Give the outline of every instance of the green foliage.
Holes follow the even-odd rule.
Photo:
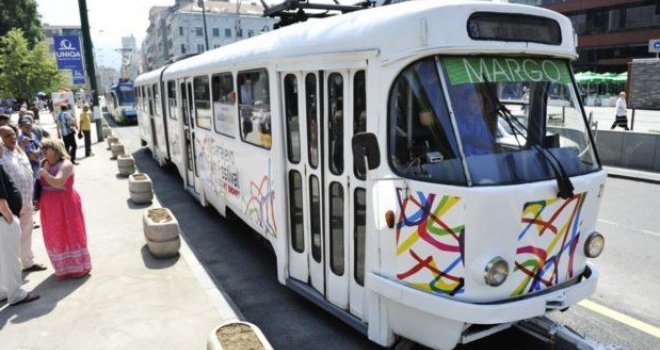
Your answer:
[[[0,96],[29,100],[39,91],[47,92],[56,90],[64,82],[64,78],[58,71],[55,59],[50,55],[44,42],[38,43],[30,50],[27,41],[20,29],[13,29],[5,36],[0,38]]]
[[[41,17],[37,10],[37,5],[36,0],[0,0],[0,36],[4,36],[14,28],[18,28],[22,30],[26,38],[30,48],[45,38],[41,26]]]

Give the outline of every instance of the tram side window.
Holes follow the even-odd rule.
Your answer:
[[[147,92],[146,94],[147,87],[143,86],[141,88],[142,105],[141,107],[143,111],[147,111],[147,105],[148,101]]]
[[[292,247],[296,252],[301,253],[303,252],[305,247],[304,240],[304,221],[302,185],[302,178],[300,173],[292,169],[289,174],[289,181],[290,221],[292,226],[291,229],[291,241]]]
[[[264,69],[240,72],[236,75],[239,88],[239,107],[241,139],[246,142],[263,148],[270,149],[272,141],[271,130],[271,117],[268,72]]]
[[[354,220],[354,237],[355,255],[354,278],[357,283],[362,286],[364,285],[365,265],[366,235],[366,190],[363,188],[356,188],[354,192],[354,210],[353,214]]]
[[[211,113],[209,80],[208,76],[198,76],[193,78],[194,103],[195,105],[195,118],[196,126],[204,129],[211,130]]]
[[[216,133],[217,132],[234,138],[236,117],[236,93],[234,90],[233,78],[231,73],[223,73],[219,74],[214,74],[211,80],[212,84],[213,106],[214,125]]]
[[[341,175],[344,169],[343,164],[344,159],[343,154],[343,129],[344,125],[343,121],[344,115],[343,92],[343,78],[341,74],[333,73],[328,76],[328,115],[329,155],[330,153],[329,165],[330,171],[335,175]]]
[[[317,119],[318,111],[317,83],[316,74],[310,73],[305,76],[305,84],[306,96],[305,101],[306,105],[307,129],[309,163],[312,168],[317,169],[319,162],[319,140],[318,136],[319,132],[318,117]]]
[[[330,250],[331,266],[332,270],[336,275],[341,276],[344,274],[345,247],[344,242],[344,195],[343,186],[337,182],[332,182],[330,186]]]
[[[319,181],[317,176],[311,175],[309,178],[309,199],[310,211],[309,211],[311,227],[311,239],[312,257],[317,262],[321,262],[322,256],[322,243],[323,237],[321,234],[321,195]]]
[[[298,111],[298,93],[297,80],[296,76],[292,74],[287,74],[284,79],[284,96],[287,136],[287,152],[289,161],[293,163],[299,163],[301,159],[300,140],[299,114]]]
[[[444,97],[442,93],[442,87],[434,59],[430,58],[415,62],[402,71],[395,81],[390,92],[388,113],[389,129],[389,156],[390,164],[394,171],[402,176],[446,183],[465,185],[466,181],[464,170],[460,161],[457,157],[457,144]]]
[[[147,91],[148,107],[148,111],[150,116],[153,116],[154,111],[153,107],[154,103],[152,96],[152,89],[151,87],[147,87]]]
[[[366,88],[365,71],[357,71],[353,78],[353,101],[354,105],[353,112],[353,135],[362,132],[366,132],[367,128],[366,99]],[[366,180],[366,175],[364,172],[360,172],[358,168],[354,166],[354,173],[357,178],[362,180]]]
[[[154,115],[159,116],[161,115],[161,107],[160,109],[161,104],[159,91],[157,83],[152,85],[153,101],[153,105],[154,105],[153,109]]]
[[[173,81],[168,81],[167,84],[168,113],[170,118],[174,120],[178,120],[178,113],[176,93],[176,83]]]

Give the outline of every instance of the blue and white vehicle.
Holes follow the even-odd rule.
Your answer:
[[[203,205],[211,205],[224,217],[230,210],[272,244],[279,281],[349,323],[379,345],[390,346],[400,336],[430,347],[445,349],[495,333],[520,322],[570,307],[594,293],[599,273],[592,262],[604,248],[604,237],[596,231],[597,216],[606,177],[595,148],[569,62],[578,58],[571,20],[558,13],[533,6],[483,1],[413,1],[292,25],[167,65],[136,78],[140,136],[158,162],[175,164],[186,188]]]
[[[133,82],[120,79],[118,82],[112,85],[106,99],[106,104],[108,112],[111,115],[115,122],[122,124],[137,124],[137,111],[135,107],[136,102]]]

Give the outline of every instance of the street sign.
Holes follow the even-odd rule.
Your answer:
[[[652,39],[650,40],[649,41],[649,52],[654,53],[659,53],[660,51],[660,39]]]
[[[57,59],[58,69],[66,69],[84,71],[83,69],[82,54],[80,46],[80,40],[78,36],[55,36],[54,38],[55,54]]]

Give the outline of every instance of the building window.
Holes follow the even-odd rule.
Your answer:
[[[203,29],[200,27],[196,27],[195,30],[196,35],[199,36],[203,36]]]
[[[220,32],[219,28],[213,28],[213,35],[214,37],[218,37],[220,36]]]
[[[185,44],[181,44],[181,54],[185,54],[186,53],[186,49]]]
[[[197,44],[197,50],[198,54],[200,52],[204,52],[205,50],[205,45],[203,44]]]
[[[250,37],[254,36],[254,30],[249,30],[248,33],[248,37]]]
[[[237,28],[236,31],[236,36],[237,38],[241,38],[243,37],[242,30],[241,28]]]
[[[179,36],[183,36],[184,34],[184,30],[182,26],[179,26]]]
[[[227,38],[231,38],[231,29],[229,28],[225,28],[225,37]]]

